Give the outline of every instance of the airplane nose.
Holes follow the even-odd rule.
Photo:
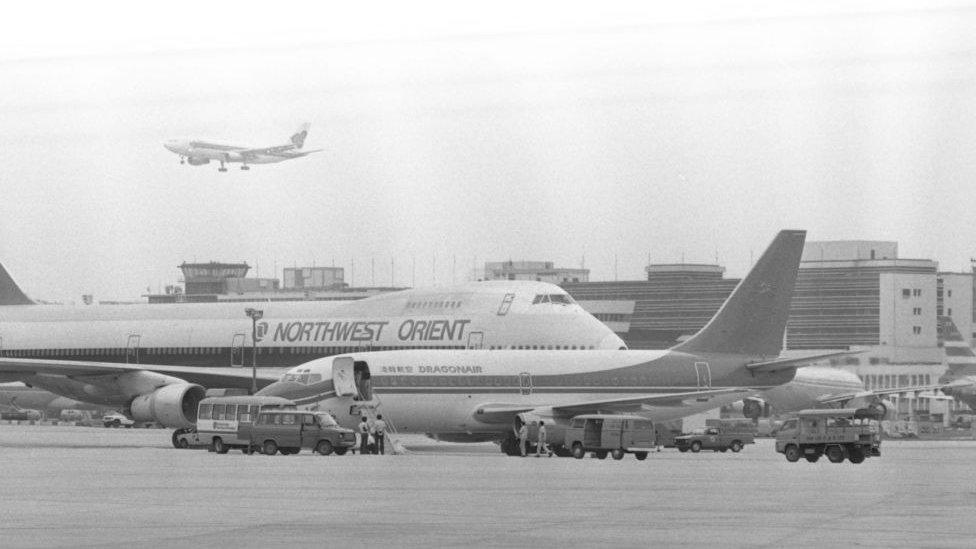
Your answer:
[[[182,143],[177,140],[171,140],[164,142],[164,148],[165,148],[173,152],[180,152],[181,147]]]

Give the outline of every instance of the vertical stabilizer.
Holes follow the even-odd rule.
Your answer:
[[[943,344],[944,355],[947,368],[946,374],[941,381],[951,381],[960,377],[976,375],[976,354],[963,337],[951,317],[945,316],[938,316],[938,325]]]
[[[776,356],[780,354],[796,277],[804,245],[806,231],[785,230],[780,232],[748,274],[738,285],[720,309],[700,331],[688,340],[672,348],[676,351],[692,353],[726,353],[759,356]]]
[[[26,296],[9,274],[2,264],[0,264],[0,306],[17,305],[30,305],[35,303]]]
[[[308,131],[310,127],[310,123],[304,123],[290,138],[291,143],[298,149],[303,148],[305,140],[308,134]]]

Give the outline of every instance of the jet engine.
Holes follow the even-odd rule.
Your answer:
[[[190,165],[197,166],[209,164],[210,160],[211,159],[203,158],[187,157],[187,161]]]
[[[198,405],[205,395],[205,389],[199,385],[187,383],[176,383],[164,386],[150,393],[138,396],[130,403],[130,413],[132,418],[137,421],[155,421],[169,428],[184,428],[194,426],[196,421]]]
[[[769,413],[766,403],[760,399],[754,398],[743,399],[742,409],[742,413],[744,417],[755,420],[765,416],[768,417]]]

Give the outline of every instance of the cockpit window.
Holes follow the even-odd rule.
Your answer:
[[[539,294],[534,297],[532,304],[545,304],[547,303],[565,305],[571,305],[576,303],[569,294]]]

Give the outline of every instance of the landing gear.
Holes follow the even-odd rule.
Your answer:
[[[186,163],[185,157],[181,156],[180,157],[180,164],[182,165]]]
[[[245,164],[240,167],[240,168],[242,171],[246,171],[250,170],[250,167],[247,165]]]
[[[223,160],[221,160],[220,163],[221,164],[219,169],[217,170],[220,172],[226,172],[228,171],[227,168],[226,168]]]

